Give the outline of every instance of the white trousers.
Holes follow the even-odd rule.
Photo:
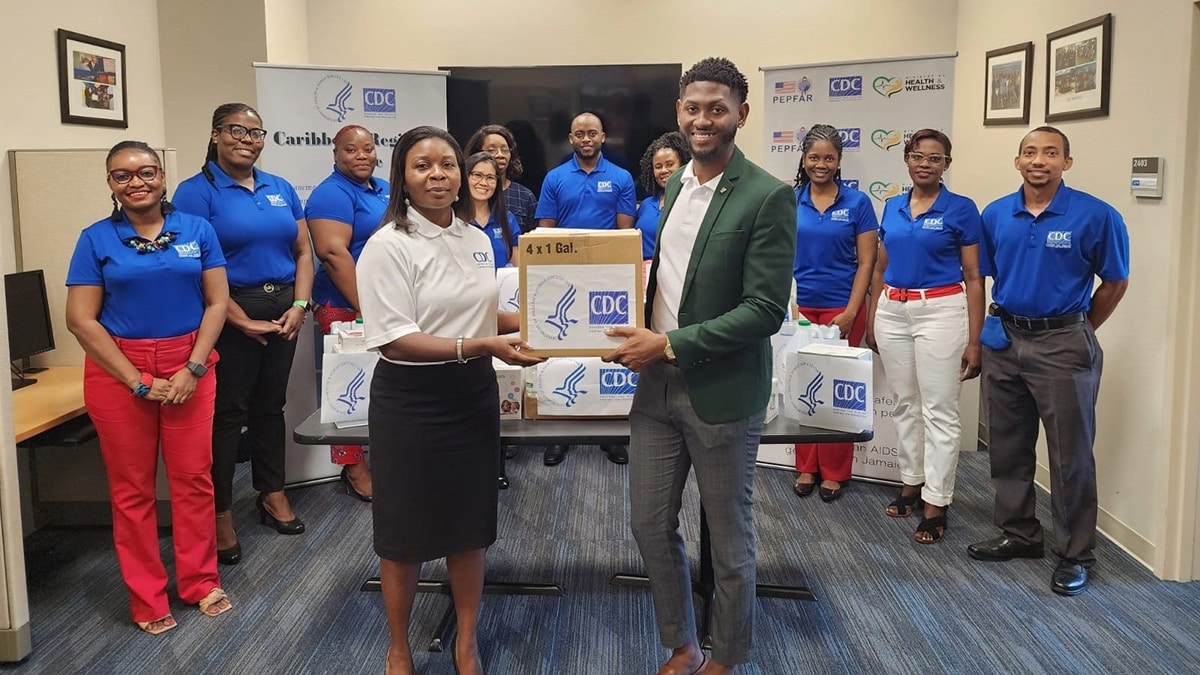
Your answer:
[[[967,343],[968,323],[965,294],[926,299],[917,296],[907,302],[889,300],[884,293],[879,302],[875,318],[874,334],[888,382],[898,398],[894,421],[899,439],[899,458],[902,480],[907,485],[923,485],[922,498],[934,506],[947,506],[952,502],[961,436],[959,408],[961,357]]]

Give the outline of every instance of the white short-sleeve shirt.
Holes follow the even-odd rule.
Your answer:
[[[455,217],[450,227],[442,228],[425,218],[413,208],[408,209],[408,218],[416,226],[410,233],[389,222],[372,235],[365,245],[355,268],[367,348],[375,351],[401,337],[418,332],[443,337],[488,337],[497,335],[497,302],[498,292],[492,247],[487,234]],[[408,365],[427,365],[431,364],[394,361]]]

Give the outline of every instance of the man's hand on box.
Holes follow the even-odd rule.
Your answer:
[[[650,364],[664,359],[664,352],[667,342],[667,337],[644,328],[622,327],[614,327],[606,330],[606,335],[626,338],[625,342],[614,350],[602,357],[602,361],[618,363],[635,372],[640,372]]]

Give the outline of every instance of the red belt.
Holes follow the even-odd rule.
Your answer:
[[[929,289],[900,289],[888,286],[885,286],[887,298],[893,301],[905,302],[919,298],[926,299],[950,296],[964,292],[961,283],[948,285]]]

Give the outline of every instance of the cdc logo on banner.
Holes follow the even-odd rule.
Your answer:
[[[363,110],[365,116],[396,116],[396,98],[395,89],[387,88],[373,88],[363,87]]]
[[[831,77],[829,80],[829,99],[842,99],[861,98],[863,91],[863,78],[859,75],[843,76]]]
[[[632,395],[636,388],[638,380],[638,374],[625,368],[600,368],[600,395]]]
[[[861,147],[861,128],[846,128],[844,129],[838,129],[837,131],[842,141],[843,149],[857,149]]]
[[[840,182],[845,186],[855,190],[859,189],[860,181],[857,179],[844,179]]]
[[[589,296],[589,323],[593,325],[625,325],[629,323],[629,302],[628,293],[624,291],[590,291]]]
[[[841,409],[863,411],[867,409],[866,383],[856,381],[835,379],[833,389],[833,407]]]

